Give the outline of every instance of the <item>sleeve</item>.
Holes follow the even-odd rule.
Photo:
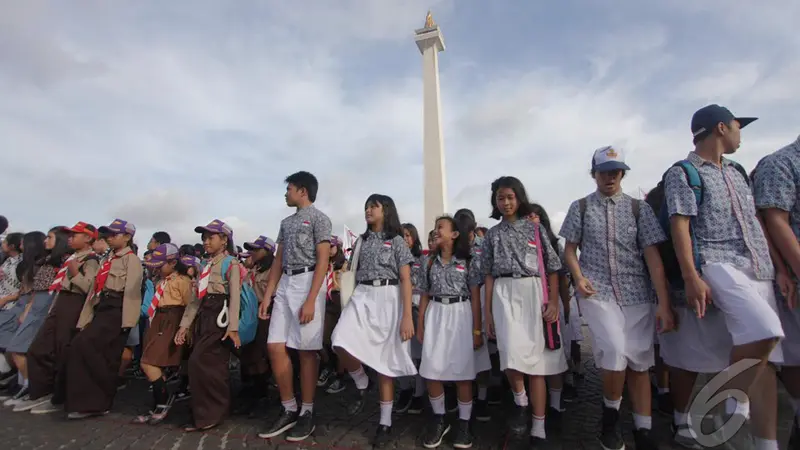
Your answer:
[[[778,209],[789,212],[793,210],[797,197],[797,180],[787,160],[776,156],[766,157],[758,166],[753,186],[756,208],[761,209]]]
[[[125,285],[123,293],[123,305],[122,328],[131,328],[137,325],[140,315],[142,300],[142,288],[143,272],[141,262],[137,256],[129,254],[124,257],[127,259],[127,269]]]
[[[480,273],[481,278],[484,278],[492,273],[494,251],[493,250],[493,245],[492,241],[493,235],[492,230],[489,230],[481,245],[481,260],[480,264],[481,274]]]
[[[634,200],[640,202],[640,209],[639,220],[637,226],[637,238],[640,250],[660,243],[666,241],[666,235],[650,205],[646,201]]]
[[[90,258],[83,263],[77,275],[73,277],[69,277],[69,270],[66,275],[72,285],[81,291],[81,293],[88,294],[94,281],[100,266],[98,260],[95,258]]]
[[[421,263],[419,278],[419,284],[416,288],[421,292],[428,293],[430,288],[430,283],[429,276],[430,272],[429,268],[430,260],[429,258],[425,258]]]
[[[551,243],[547,232],[543,229],[541,225],[537,224],[536,225],[539,229],[539,234],[541,242],[543,254],[543,258],[545,261],[546,271],[548,274],[560,271],[562,267],[561,261],[558,253],[556,252]]]
[[[574,201],[570,206],[561,227],[559,234],[562,237],[568,242],[578,244],[582,242],[582,231],[583,227],[580,209],[579,201]]]
[[[240,310],[241,292],[242,283],[240,265],[234,257],[228,269],[229,275],[228,282],[229,288],[228,323],[228,331],[238,331]]]
[[[398,270],[403,266],[412,264],[414,262],[414,258],[409,249],[404,239],[400,236],[395,236],[392,241],[392,247],[394,254]]]
[[[183,305],[187,306],[194,301],[195,293],[191,280],[187,278],[183,277],[179,277],[180,281],[179,290],[180,290],[179,294]]]
[[[470,288],[475,286],[479,286],[483,282],[484,278],[481,268],[481,255],[473,250],[473,254],[470,262],[469,263],[468,270],[467,283]]]
[[[284,221],[282,221],[279,228],[279,232],[276,241],[276,246],[284,244]]]
[[[667,171],[664,181],[664,193],[669,216],[679,215],[683,216],[696,217],[698,213],[698,209],[695,195],[688,183],[684,170],[680,167],[672,167]]]
[[[313,230],[314,244],[317,245],[323,242],[330,242],[331,238],[332,230],[332,225],[330,220],[328,216],[321,213],[314,217],[313,226]]]

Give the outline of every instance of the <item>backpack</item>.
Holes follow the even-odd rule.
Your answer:
[[[238,332],[242,346],[254,341],[258,325],[258,314],[259,300],[252,286],[248,283],[243,283],[245,277],[240,277],[240,301],[239,328]],[[234,256],[227,256],[223,259],[221,269],[225,276],[226,280],[230,281],[230,276],[231,264],[234,259]]]
[[[666,171],[661,181],[648,197],[660,197],[660,202],[647,202],[653,207],[662,229],[668,238],[658,246],[667,279],[672,287],[678,289],[684,289],[684,284],[681,271],[674,248],[671,235],[670,218],[666,202],[666,197],[664,191]],[[701,176],[695,166],[689,160],[682,160],[677,162],[670,167],[679,167],[683,170],[689,186],[694,192],[697,207],[704,201],[704,187]],[[699,274],[702,264],[694,229],[697,217],[691,217],[689,230],[695,267]],[[737,163],[729,160],[731,164],[744,178],[746,183],[750,186],[750,179],[744,168]]]
[[[153,282],[148,278],[143,281],[143,289],[141,313],[141,318],[147,318],[149,309],[155,294],[155,287]]]

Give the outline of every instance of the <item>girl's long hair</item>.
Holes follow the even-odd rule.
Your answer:
[[[15,232],[13,233],[9,233],[5,238],[7,245],[14,251],[18,253],[22,253],[22,247],[21,249],[24,233]]]
[[[418,259],[422,254],[422,249],[417,228],[413,224],[409,223],[405,223],[401,225],[403,229],[409,233],[413,241],[413,243],[410,249],[411,255]]]
[[[73,253],[68,244],[68,234],[64,231],[64,227],[54,227],[48,231],[54,234],[56,239],[54,247],[49,252],[45,264],[55,267],[59,267],[60,268],[63,263],[66,256]]]
[[[539,217],[539,221],[542,226],[547,234],[551,244],[554,248],[558,248],[557,244],[559,237],[552,231],[551,223],[548,215],[545,209],[540,205],[535,203],[531,205],[532,213],[537,215]]]
[[[395,203],[391,197],[381,194],[371,194],[365,202],[365,209],[372,205],[378,205],[382,206],[383,212],[383,232],[386,240],[390,240],[397,236],[402,236],[402,228],[397,209]],[[370,230],[369,224],[361,238],[366,239]]]
[[[441,219],[449,222],[453,230],[458,232],[459,234],[453,245],[453,257],[464,260],[468,262],[471,260],[472,253],[471,245],[468,234],[456,220],[452,216],[443,215],[436,219],[435,223],[438,223]],[[432,255],[439,255],[441,251],[438,246],[437,246]],[[429,260],[432,261],[433,257]]]
[[[275,256],[271,251],[267,250],[264,257],[257,261],[257,272],[262,273],[270,269],[270,268],[274,262]]]
[[[343,268],[346,262],[346,258],[344,252],[341,247],[337,245],[336,247],[337,249],[336,254],[331,257],[330,263],[334,270],[339,270]]]
[[[529,216],[531,212],[530,205],[524,186],[520,180],[511,176],[503,176],[492,182],[491,187],[491,199],[490,197],[491,213],[490,218],[497,220],[501,219],[503,215],[497,207],[496,202],[497,193],[501,189],[506,188],[510,189],[514,192],[517,202],[518,208],[516,214],[517,218],[523,218]]]
[[[38,263],[41,263],[47,255],[45,244],[46,234],[37,231],[27,233],[23,236],[22,243],[23,250],[22,255],[22,259],[16,269],[17,277],[20,282],[30,286],[32,284]]]

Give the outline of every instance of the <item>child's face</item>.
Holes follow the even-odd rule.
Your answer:
[[[459,233],[452,228],[452,224],[449,220],[441,219],[436,222],[436,226],[434,232],[434,240],[436,246],[440,246],[453,241],[457,238]]]
[[[47,250],[51,250],[55,247],[56,241],[56,236],[54,232],[49,232],[46,238],[45,239],[45,247]]]
[[[496,194],[495,199],[496,207],[503,216],[508,217],[515,215],[518,209],[518,200],[513,190],[509,188],[499,188]]]
[[[411,234],[408,230],[404,228],[403,231],[403,237],[406,243],[409,248],[412,248],[414,244],[414,240]]]
[[[368,225],[381,224],[383,221],[384,213],[382,204],[377,203],[370,203],[365,209],[365,219]]]
[[[225,250],[226,244],[227,243],[226,238],[219,234],[204,233],[202,236],[204,248],[207,253],[212,254],[217,254]]]
[[[621,188],[621,181],[623,177],[624,171],[620,170],[614,170],[606,172],[595,172],[595,179],[598,191],[607,196],[615,195]]]
[[[83,233],[71,233],[68,237],[68,243],[70,247],[74,250],[82,250],[86,248],[90,245],[91,237]]]
[[[161,277],[164,278],[172,274],[175,270],[176,263],[174,260],[173,262],[169,262],[164,264],[160,267],[160,272],[159,272]]]
[[[285,197],[286,202],[287,206],[292,207],[296,207],[300,201],[302,197],[302,190],[298,188],[292,184],[287,184],[287,187]]]
[[[191,267],[189,267],[187,271],[188,275],[193,278],[197,275],[197,271],[195,267],[193,266]]]
[[[435,244],[434,233],[436,232],[432,232],[429,234],[428,243],[428,247],[430,250],[434,250],[436,245]]]
[[[129,235],[123,233],[119,233],[108,237],[107,240],[109,247],[115,250],[120,250],[128,246],[131,239]]]
[[[151,251],[158,247],[159,243],[156,241],[154,237],[151,237],[150,241],[148,242],[147,249]]]
[[[254,267],[255,263],[254,258],[254,254],[253,256],[252,254],[248,256],[243,263],[245,267],[245,268],[250,269]]]

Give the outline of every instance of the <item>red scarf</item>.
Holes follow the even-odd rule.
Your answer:
[[[100,294],[104,287],[108,278],[111,267],[114,260],[121,258],[131,252],[130,248],[128,250],[120,255],[114,254],[107,258],[104,262],[97,274],[95,281],[95,295]]]

